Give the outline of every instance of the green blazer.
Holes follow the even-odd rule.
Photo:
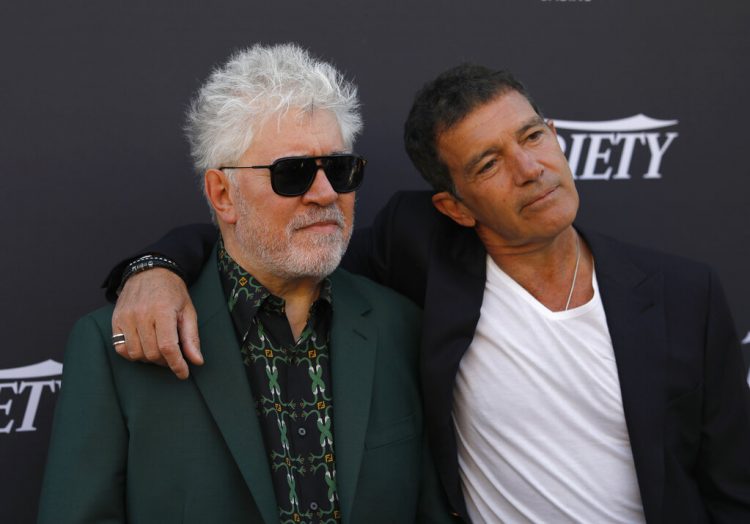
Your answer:
[[[116,522],[274,523],[279,521],[269,467],[247,377],[213,257],[190,292],[196,306],[205,365],[191,368],[191,379],[179,382],[167,368],[128,362],[116,355],[111,345],[111,305],[78,320],[69,339],[64,362],[63,387],[58,401],[39,510],[39,523]],[[338,270],[331,276],[334,309],[331,339],[332,381],[334,404],[334,442],[337,464],[337,479],[343,523],[449,522],[423,442],[423,421],[416,376],[421,312],[401,296],[366,279]]]

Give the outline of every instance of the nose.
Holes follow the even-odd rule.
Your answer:
[[[520,185],[535,181],[541,177],[544,171],[544,166],[538,160],[535,154],[531,151],[519,146],[516,150],[514,156],[515,165],[514,173],[516,182]]]
[[[321,165],[318,168],[313,183],[306,193],[302,195],[303,202],[325,206],[329,205],[337,200],[338,194],[332,187]]]

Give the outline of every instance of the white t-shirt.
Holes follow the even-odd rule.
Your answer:
[[[454,389],[453,416],[456,430],[460,476],[469,515],[474,523],[558,523],[569,522],[598,523],[645,522],[624,415],[615,359],[595,276],[593,280],[594,296],[588,303],[568,311],[552,312],[501,270],[488,255],[487,277],[481,313],[473,341],[461,361]]]

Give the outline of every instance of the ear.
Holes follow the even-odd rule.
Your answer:
[[[204,187],[206,196],[214,210],[216,218],[231,225],[237,222],[237,211],[232,194],[231,187],[231,182],[227,174],[223,171],[215,169],[208,169],[204,175]]]
[[[477,223],[470,210],[458,199],[452,193],[445,191],[434,194],[432,200],[434,207],[441,213],[447,216],[460,225],[466,227],[475,227]]]
[[[554,121],[550,119],[549,118],[546,122],[547,126],[549,127],[552,132],[554,136],[557,136],[557,132],[555,126]]]

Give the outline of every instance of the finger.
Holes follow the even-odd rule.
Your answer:
[[[128,306],[128,301],[118,299],[112,317],[112,321],[113,333],[121,333],[125,335],[125,343],[115,346],[116,353],[127,360],[134,361],[144,360],[141,346],[138,335],[137,326],[138,323],[136,314],[132,307]],[[121,298],[126,294],[124,293],[119,297]]]
[[[177,327],[183,354],[186,359],[191,363],[195,365],[202,365],[204,361],[200,348],[200,343],[197,324],[197,315],[191,301],[178,314],[178,322]]]
[[[138,340],[137,331],[135,324],[132,320],[132,315],[123,314],[120,309],[115,308],[112,319],[113,334],[125,334],[125,343],[114,345],[114,348],[118,355],[130,361],[136,361],[141,359],[142,355],[140,349],[140,344]]]
[[[163,367],[168,367],[168,365],[166,361],[163,357],[159,357],[154,360],[140,359],[140,361],[146,363],[150,364],[154,364]]]
[[[137,327],[129,331],[131,334],[129,338],[126,338],[125,347],[128,353],[129,360],[134,361],[148,361],[144,354],[142,346],[139,332]]]
[[[115,351],[118,355],[128,360],[132,360],[129,355],[127,349],[126,345],[127,341],[126,330],[119,327],[119,324],[116,324],[113,320],[112,324],[113,342],[112,344]],[[115,343],[114,339],[115,335],[123,335],[125,339],[124,341]]]
[[[167,365],[179,379],[186,379],[189,375],[189,369],[187,363],[183,357],[179,344],[177,329],[177,318],[175,313],[158,315],[155,319],[155,329],[156,341],[159,355],[165,360]]]
[[[121,334],[125,335],[125,343],[121,344],[113,345],[114,349],[118,355],[128,360],[131,360],[127,349],[127,334],[135,332],[128,329],[128,323],[123,319],[119,308],[115,306],[111,321],[112,335]]]
[[[158,348],[158,344],[153,321],[143,317],[138,319],[136,328],[138,336],[138,352],[139,350],[138,360],[151,363],[158,363],[162,356]],[[134,350],[130,349],[131,358],[134,355]]]

